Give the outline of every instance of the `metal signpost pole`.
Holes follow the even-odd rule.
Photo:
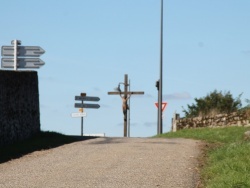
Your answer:
[[[83,136],[83,117],[81,117],[81,136]]]
[[[81,117],[81,136],[83,136],[83,117]],[[82,100],[82,104],[83,106],[83,102]]]
[[[14,69],[16,72],[17,68],[17,40],[12,41],[14,42]]]
[[[159,104],[158,111],[158,134],[162,134],[162,91],[163,81],[162,76],[163,78],[162,74],[163,64],[163,0],[161,0],[161,20],[160,37],[160,75],[159,84],[158,101],[158,106]]]

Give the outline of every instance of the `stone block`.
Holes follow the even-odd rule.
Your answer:
[[[0,145],[4,145],[28,138],[34,134],[40,131],[40,119],[39,100],[38,77],[36,71],[12,71],[0,70],[0,127]]]

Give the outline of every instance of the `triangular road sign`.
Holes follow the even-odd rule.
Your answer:
[[[162,111],[164,111],[167,105],[167,102],[162,102]],[[158,109],[159,104],[158,106],[158,102],[156,103],[155,104]]]

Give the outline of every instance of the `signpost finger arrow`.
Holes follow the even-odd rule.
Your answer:
[[[99,97],[85,96],[75,96],[75,100],[86,101],[98,101],[101,99]]]
[[[20,68],[38,68],[44,65],[46,63],[39,58],[18,58],[17,61],[17,67]],[[14,66],[14,59],[8,58],[2,58],[1,62],[1,66],[5,68],[13,68]]]
[[[17,56],[25,56],[38,57],[43,54],[45,53],[45,49],[44,51],[40,46],[18,46],[17,49]],[[2,56],[14,56],[14,46],[2,46],[2,53],[1,51]]]
[[[99,104],[88,104],[82,103],[84,104],[80,103],[75,103],[75,108],[93,108],[97,109],[101,107],[100,106]]]

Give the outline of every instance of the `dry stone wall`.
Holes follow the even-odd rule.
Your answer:
[[[38,78],[36,71],[12,71],[0,70],[0,145],[4,145],[8,144],[28,138],[34,134],[40,131],[40,122],[39,101]]]
[[[175,114],[172,122],[172,131],[174,132],[181,129],[191,128],[208,127],[217,127],[236,126],[250,126],[250,122],[249,120],[250,118],[247,112],[241,111],[243,112],[236,112],[228,114],[220,114],[213,116],[198,117],[192,118],[179,118],[179,116]]]

